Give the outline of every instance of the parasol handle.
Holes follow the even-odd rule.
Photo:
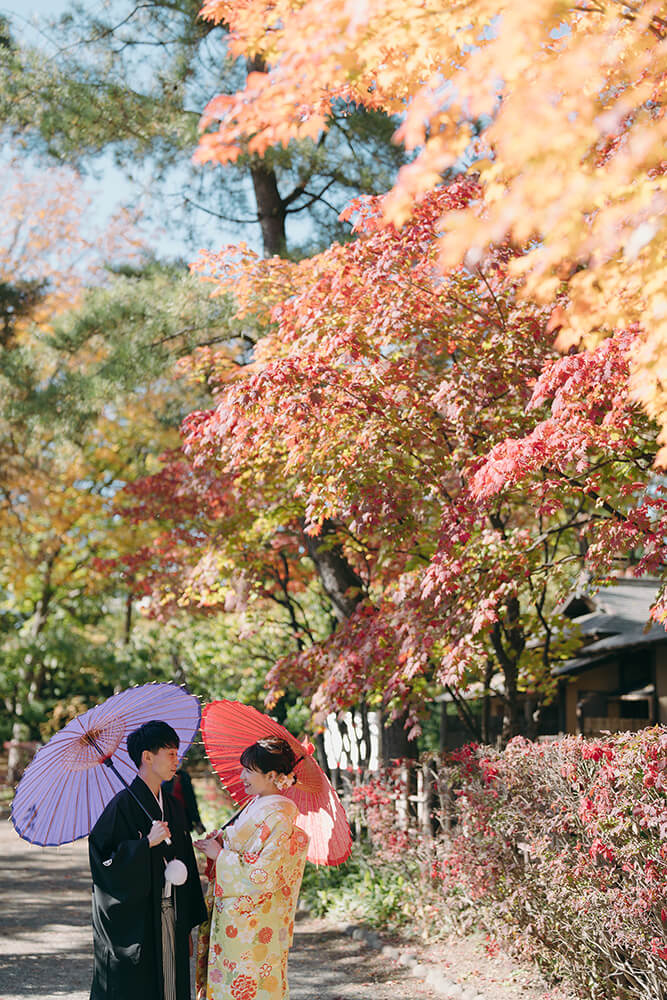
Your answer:
[[[247,802],[239,809],[220,827],[218,832],[222,832],[224,830],[234,822],[240,815],[244,811],[248,804]]]
[[[115,766],[110,757],[103,759],[103,763],[113,771],[125,787],[135,802],[149,819],[154,823],[154,818],[140,801]],[[167,845],[171,845],[171,838],[165,838],[165,842]]]
[[[140,801],[114,764],[110,756],[104,756],[104,752],[92,735],[88,734],[88,740],[102,756],[102,763],[111,769],[121,782],[134,800],[151,822],[154,822],[154,818]],[[171,838],[165,838],[165,843],[171,846]]]

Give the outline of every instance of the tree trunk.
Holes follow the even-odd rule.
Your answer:
[[[316,748],[316,756],[318,762],[328,778],[331,779],[331,773],[327,759],[323,734],[318,732],[314,737],[314,744]]]
[[[505,691],[504,714],[503,718],[502,741],[504,746],[513,736],[518,735],[519,731],[518,690],[517,684],[518,678],[518,672],[515,662],[510,662],[504,669]]]
[[[367,703],[363,700],[360,706],[360,710],[362,733],[362,739],[364,747],[364,754],[360,754],[360,766],[364,771],[368,771],[371,755],[371,731],[368,713]]]
[[[446,692],[450,695],[458,716],[464,727],[469,732],[470,736],[475,742],[482,742],[481,733],[476,723],[475,719],[467,705],[465,699],[459,694],[457,690],[449,685],[445,685]]]
[[[284,256],[287,250],[286,231],[286,206],[279,193],[276,173],[262,163],[250,166],[250,171],[256,200],[257,212],[262,234],[264,255],[267,257],[275,255]]]
[[[261,228],[264,254],[267,257],[277,255],[284,256],[287,250],[286,231],[286,215],[287,203],[280,195],[277,178],[275,171],[263,162],[258,160],[252,163],[249,168],[255,196],[258,220]],[[247,60],[247,72],[266,72],[266,64],[260,56]]]
[[[131,589],[127,594],[125,605],[125,616],[123,638],[123,645],[128,646],[130,642],[131,636],[133,612],[133,597]]]
[[[491,691],[490,684],[495,671],[493,661],[489,657],[485,667],[482,709],[481,735],[483,743],[488,745],[491,741],[490,725],[491,707]]]
[[[366,595],[366,585],[347,559],[339,542],[333,540],[336,536],[335,526],[330,520],[325,520],[317,537],[304,532],[303,536],[308,553],[315,566],[323,588],[331,602],[334,614],[339,624],[350,618],[356,608]],[[405,713],[387,724],[384,715],[380,738],[380,760],[386,764],[394,758],[416,758],[416,743],[408,740],[405,728],[406,717]],[[366,754],[370,759],[370,745]],[[366,724],[362,713],[362,724]]]
[[[24,719],[25,709],[39,699],[44,681],[45,668],[43,663],[38,661],[34,652],[28,652],[25,657],[21,671],[20,685],[15,700],[15,717],[12,727],[12,737],[9,745],[7,771],[7,783],[12,786],[19,780],[24,764],[23,745],[30,735]],[[47,561],[41,595],[35,607],[30,632],[31,640],[36,640],[46,625],[50,603],[53,596],[51,581],[52,570],[57,556],[57,551]]]
[[[506,605],[506,623],[502,627],[500,621],[496,622],[491,632],[491,638],[495,653],[503,671],[505,687],[505,706],[502,736],[503,744],[519,733],[518,689],[519,661],[525,645],[525,638],[520,621],[520,606],[517,598],[510,598]],[[509,649],[505,648],[502,640],[503,632]]]
[[[323,588],[332,605],[335,616],[339,623],[348,619],[366,594],[365,585],[345,556],[339,543],[329,541],[336,533],[333,524],[329,521],[324,521],[319,535],[315,536],[304,533],[304,540],[309,555],[315,566]]]

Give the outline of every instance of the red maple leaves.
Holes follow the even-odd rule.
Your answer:
[[[249,253],[218,259],[210,255],[201,263],[222,290],[236,295],[240,315],[268,322],[251,365],[219,380],[215,407],[186,419],[183,440],[190,467],[177,466],[150,485],[173,496],[178,517],[190,521],[189,544],[209,561],[189,561],[187,588],[193,595],[213,565],[220,573],[244,570],[250,586],[266,593],[267,565],[254,556],[273,552],[297,571],[289,586],[306,586],[309,572],[304,531],[317,538],[321,525],[364,583],[355,608],[327,640],[311,636],[268,677],[276,693],[292,679],[322,712],[378,696],[417,717],[427,686],[468,682],[492,663],[505,674],[510,699],[522,685],[549,697],[551,664],[572,653],[572,638],[561,635],[554,605],[584,565],[594,574],[609,574],[630,551],[638,553],[636,572],[659,572],[667,554],[659,517],[665,503],[663,488],[652,471],[656,433],[636,406],[630,390],[629,355],[642,334],[638,328],[621,331],[592,350],[557,358],[548,324],[553,308],[521,299],[510,266],[522,253],[506,245],[493,249],[474,264],[440,272],[436,266],[442,217],[478,196],[477,182],[464,178],[423,198],[412,222],[401,230],[379,224],[380,200],[355,204],[357,239],[299,263],[260,260]],[[169,519],[169,502],[144,500],[146,513]]]

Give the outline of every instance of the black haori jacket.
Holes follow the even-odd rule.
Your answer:
[[[172,886],[175,910],[176,1000],[191,999],[188,937],[191,929],[206,919],[206,911],[185,814],[181,804],[163,790],[164,819],[170,827],[171,845],[164,843],[150,849],[147,836],[152,823],[126,790],[122,790],[106,807],[89,835],[89,853],[93,887],[92,909],[94,966],[91,1000],[164,1000],[161,949],[161,900],[164,883],[165,862],[177,857],[187,865],[188,877],[183,886]],[[137,776],[131,784],[132,791],[155,819],[161,819],[157,801],[143,780]]]

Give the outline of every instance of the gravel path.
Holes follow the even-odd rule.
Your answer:
[[[291,1000],[574,1000],[565,988],[547,988],[533,967],[518,965],[502,954],[489,954],[481,938],[456,938],[426,947],[376,947],[356,929],[353,935],[325,920],[298,919],[289,965]],[[0,1000],[88,1000],[92,967],[92,946],[90,926],[90,883],[86,840],[57,848],[37,848],[18,838],[10,822],[0,817]]]
[[[22,841],[6,819],[0,822],[0,899],[0,1000],[52,1000],[63,997],[73,1000],[88,1000],[91,975],[91,935],[89,925],[90,877],[87,868],[87,841],[58,848],[39,848]]]
[[[0,1000],[88,1000],[91,976],[90,887],[86,840],[57,848],[38,848],[20,839],[8,820],[0,820],[0,979]],[[429,1000],[435,995],[411,974],[410,970],[325,922],[309,919],[298,922],[290,962],[291,1000]]]

